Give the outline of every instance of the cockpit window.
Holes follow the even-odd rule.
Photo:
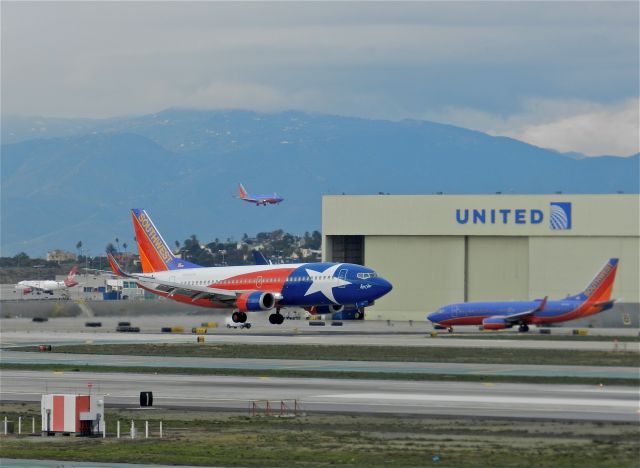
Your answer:
[[[358,273],[357,274],[357,278],[360,279],[366,279],[373,278],[377,277],[377,274],[374,272],[360,272]]]

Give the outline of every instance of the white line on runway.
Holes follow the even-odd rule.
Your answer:
[[[489,403],[533,405],[535,404],[550,405],[577,406],[590,406],[601,405],[616,407],[628,407],[639,408],[638,402],[629,401],[587,399],[528,398],[511,397],[503,396],[485,396],[410,394],[370,393],[351,393],[347,394],[338,394],[318,395],[318,398],[356,399],[363,400],[417,401],[444,402],[466,402],[473,401],[479,403]]]

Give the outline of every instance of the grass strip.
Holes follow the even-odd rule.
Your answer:
[[[492,348],[379,346],[355,345],[297,345],[279,344],[275,345],[249,344],[169,344],[93,344],[53,346],[53,352],[61,353],[116,355],[157,356],[262,359],[283,359],[361,361],[460,363],[554,365],[640,367],[640,353],[620,350],[616,351],[580,350],[561,351],[550,349]],[[12,348],[12,351],[37,351],[37,347]]]
[[[108,437],[95,439],[58,437],[54,438],[3,436],[0,446],[0,456],[10,458],[32,458],[88,462],[236,466],[358,467],[362,466],[443,467],[475,466],[510,467],[549,467],[560,468],[586,466],[611,467],[636,467],[639,446],[638,425],[634,423],[598,423],[578,421],[499,420],[491,419],[375,416],[365,415],[329,415],[313,414],[292,418],[252,417],[242,414],[180,410],[129,411],[109,408],[106,414]],[[15,421],[19,415],[28,420],[35,415],[39,429],[37,405],[1,404],[0,415]],[[132,419],[140,429],[146,420],[150,421],[151,438],[131,440],[126,433]],[[124,436],[121,440],[114,437],[117,420],[122,422]],[[157,430],[159,420],[163,421],[165,437],[159,440]]]
[[[264,377],[299,378],[352,379],[386,380],[427,381],[442,381],[502,383],[574,384],[595,385],[613,385],[640,386],[640,376],[636,379],[557,376],[502,376],[498,375],[403,373],[369,372],[345,372],[271,369],[235,369],[179,368],[129,367],[86,365],[82,366],[62,364],[26,364],[0,363],[0,369],[7,370],[28,370],[62,372],[95,372],[181,375],[208,375]]]
[[[467,339],[490,340],[537,341],[570,341],[593,342],[608,342],[613,344],[614,342],[623,343],[640,342],[640,336],[590,335],[585,336],[566,334],[554,334],[512,333],[489,332],[473,333],[450,333],[439,331],[438,338],[447,339]]]

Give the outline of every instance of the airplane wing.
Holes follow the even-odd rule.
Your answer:
[[[543,310],[545,309],[548,298],[549,297],[545,297],[538,306],[532,309],[526,311],[520,312],[505,316],[503,318],[506,323],[518,323],[522,318]]]
[[[167,293],[169,298],[175,295],[187,296],[190,297],[192,302],[202,299],[210,299],[214,301],[223,303],[228,302],[234,302],[239,294],[246,291],[231,291],[224,289],[211,288],[203,286],[171,282],[149,277],[143,277],[132,275],[133,279],[142,286]]]
[[[33,285],[17,285],[18,287],[26,289],[29,289],[33,291],[47,292],[51,290],[49,287],[49,289],[40,287]]]
[[[82,270],[95,275],[101,275],[118,276],[111,270],[106,270],[87,268],[82,268]]]
[[[108,259],[113,270],[118,276],[129,278],[133,280],[142,287],[167,293],[168,298],[177,295],[190,297],[192,302],[202,299],[209,299],[215,302],[224,303],[234,303],[241,294],[255,291],[251,289],[245,290],[229,290],[190,284],[181,283],[177,283],[159,279],[152,276],[148,276],[132,273],[128,273],[121,269],[114,257],[108,254]],[[282,294],[273,294],[276,300],[282,299]]]

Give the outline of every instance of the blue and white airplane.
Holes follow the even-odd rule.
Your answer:
[[[140,209],[132,209],[135,237],[138,245],[143,273],[129,273],[122,270],[112,255],[108,255],[111,268],[119,276],[130,278],[145,290],[176,301],[203,307],[233,309],[232,321],[242,323],[247,320],[247,312],[270,311],[269,321],[273,324],[282,324],[284,319],[279,310],[288,307],[300,307],[322,314],[336,313],[351,309],[360,311],[391,291],[393,285],[369,268],[357,264],[341,263],[263,264],[257,265],[218,267],[203,267],[175,257],[146,212]]]
[[[486,330],[498,330],[512,327],[518,324],[520,332],[528,332],[530,324],[543,325],[567,321],[586,317],[612,308],[615,300],[610,300],[618,265],[618,258],[611,258],[596,276],[581,293],[558,300],[547,300],[547,298],[531,301],[491,302],[472,302],[447,305],[434,312],[427,315],[427,319],[433,323],[436,328],[447,329],[452,333],[454,325],[479,325]]]
[[[280,203],[284,200],[283,198],[278,196],[276,192],[271,195],[252,195],[247,192],[242,184],[239,184],[239,198],[247,202],[253,203],[257,206],[270,204],[274,204],[276,205]]]

